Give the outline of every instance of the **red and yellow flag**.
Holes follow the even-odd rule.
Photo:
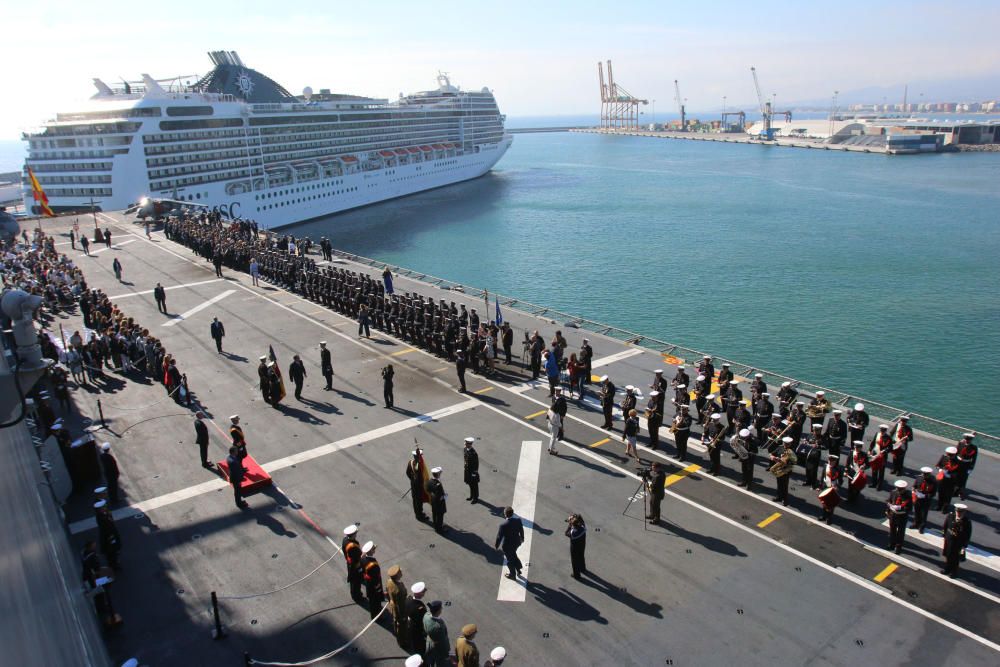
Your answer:
[[[55,214],[49,206],[48,199],[45,193],[30,167],[28,167],[28,174],[32,189],[34,199],[41,214],[47,217],[55,217]]]

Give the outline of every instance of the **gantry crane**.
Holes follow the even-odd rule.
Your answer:
[[[687,131],[687,125],[684,101],[679,90],[679,84],[677,80],[674,81],[675,87],[675,99],[677,103],[680,116],[680,125],[681,131]]]
[[[766,102],[761,91],[755,67],[751,66],[751,70],[758,100],[763,123],[763,129],[760,135],[767,140],[773,140],[774,136],[774,130],[772,126],[773,115],[784,115],[786,122],[790,122],[792,117],[792,111],[773,111],[771,102]]]
[[[745,130],[745,125],[746,121],[745,112],[741,110],[742,111],[728,112],[723,112],[721,115],[721,124],[723,132],[728,132],[730,126],[727,122],[727,118],[736,116],[738,119],[738,126],[741,132]]]
[[[635,130],[639,128],[639,105],[648,105],[648,100],[636,98],[614,81],[611,60],[607,60],[607,82],[605,79],[602,62],[598,62],[599,83],[601,96],[601,126],[606,128],[625,129]]]

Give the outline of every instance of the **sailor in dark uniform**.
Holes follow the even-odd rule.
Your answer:
[[[964,558],[966,549],[971,537],[972,528],[971,521],[967,515],[967,505],[959,503],[955,505],[954,511],[949,513],[945,520],[943,527],[944,538],[943,555],[946,561],[942,573],[955,577],[958,571],[960,561]]]
[[[838,461],[846,442],[848,431],[846,423],[842,419],[842,411],[838,409],[833,411],[833,418],[827,422],[824,434],[830,455],[838,456]]]
[[[649,445],[651,449],[657,450],[659,443],[659,430],[663,421],[662,405],[660,400],[661,392],[654,389],[650,394],[646,409],[647,426],[649,433]]]
[[[446,502],[447,495],[440,480],[440,476],[443,470],[441,467],[436,467],[431,470],[432,477],[426,482],[426,489],[430,497],[433,525],[437,533],[443,534],[447,532],[448,528],[443,525],[444,515],[447,511]]]
[[[676,458],[682,462],[686,460],[687,448],[687,443],[690,435],[692,420],[689,414],[689,409],[687,405],[680,405],[678,414],[675,417],[672,426],[677,451]]]
[[[463,473],[465,482],[469,487],[470,496],[467,499],[473,504],[477,504],[479,497],[479,459],[478,454],[473,446],[475,439],[474,437],[466,437],[464,441],[463,461],[464,467]]]
[[[267,363],[267,355],[263,355],[259,357],[260,363],[258,367],[259,383],[259,388],[261,392],[263,400],[267,403],[270,403],[270,384]]]
[[[757,432],[759,438],[763,441],[763,434],[774,414],[774,407],[770,400],[770,396],[767,392],[763,392],[754,404],[754,426]]]
[[[607,375],[601,377],[602,388],[600,396],[604,421],[602,428],[609,430],[613,430],[613,419],[612,415],[613,411],[616,388]]]
[[[897,554],[901,553],[905,535],[905,530],[908,522],[910,510],[912,503],[912,494],[908,488],[908,483],[904,480],[897,480],[894,484],[895,488],[891,491],[887,501],[886,514],[889,521],[889,536],[888,549],[894,550]]]
[[[865,407],[862,403],[857,403],[852,411],[848,412],[847,421],[849,432],[849,437],[851,442],[858,441],[864,441],[864,435],[870,420],[869,416],[865,411]]]

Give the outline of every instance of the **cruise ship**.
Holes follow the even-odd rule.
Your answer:
[[[297,97],[271,79],[244,64],[235,51],[209,52],[213,71],[193,81],[157,80],[143,74],[142,81],[113,87],[95,78],[96,93],[80,111],[59,114],[39,130],[22,135],[28,146],[26,165],[35,172],[55,212],[125,209],[147,197],[179,200],[200,206],[218,207],[226,217],[255,219],[264,229],[286,225],[470,179],[486,174],[506,152],[513,138],[504,129],[504,120],[491,90],[467,91],[452,85],[445,73],[438,73],[436,89],[403,96],[395,101],[306,89]],[[34,209],[30,187],[24,188],[25,211]]]

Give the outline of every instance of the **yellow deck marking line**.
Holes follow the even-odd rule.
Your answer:
[[[315,315],[320,313],[327,312],[325,309],[318,309],[307,314],[311,315]]]
[[[604,438],[588,446],[591,448],[594,448],[599,447],[611,441],[610,440],[609,438]]]
[[[697,464],[691,464],[678,473],[668,476],[664,484],[664,488],[668,487],[695,472],[701,469],[701,466]]]
[[[397,357],[395,356],[400,356],[411,353],[416,351],[416,348],[409,348],[391,353],[390,352],[390,356]]]
[[[548,410],[540,410],[540,411],[530,414],[524,417],[524,419],[529,420],[541,415],[545,414]]]
[[[430,371],[432,373],[438,373],[446,371],[450,369],[452,367],[448,366],[444,366]]]
[[[477,390],[472,393],[476,394],[483,394],[493,390],[494,387],[490,386]]]
[[[873,578],[875,582],[881,583],[897,570],[899,566],[895,563],[890,563],[879,573]]]
[[[767,518],[757,524],[758,528],[763,528],[767,526],[782,516],[780,512],[775,512]]]

